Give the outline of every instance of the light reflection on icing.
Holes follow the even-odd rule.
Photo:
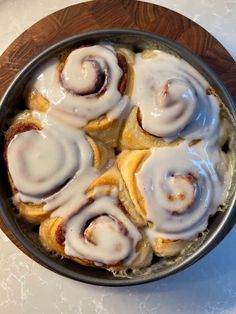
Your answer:
[[[122,75],[122,71],[118,64],[116,54],[113,48],[103,46],[95,45],[93,46],[80,48],[73,51],[68,57],[61,75],[63,83],[59,77],[58,67],[59,61],[57,58],[53,58],[45,64],[39,69],[30,83],[30,88],[35,88],[51,103],[51,112],[66,122],[78,127],[82,127],[91,120],[95,119],[103,114],[107,114],[108,119],[112,120],[118,118],[128,102],[127,96],[125,101],[118,90],[119,82]],[[84,95],[74,94],[81,92],[92,91],[91,85],[95,84],[99,84],[99,79],[103,79],[105,75],[105,92],[98,96],[94,93]]]
[[[173,240],[184,239],[191,239],[204,230],[207,226],[209,216],[215,213],[217,207],[221,204],[224,192],[224,185],[220,181],[216,171],[217,164],[221,162],[219,149],[206,141],[202,141],[193,146],[189,147],[188,142],[186,141],[174,147],[164,147],[153,150],[150,157],[145,161],[141,169],[136,175],[138,187],[144,199],[145,205],[147,212],[147,219],[153,223],[155,226],[147,231],[151,239],[153,234],[157,237]]]
[[[170,140],[178,137],[182,137],[188,139],[197,139],[210,138],[218,127],[219,104],[216,98],[212,95],[207,95],[207,88],[210,86],[203,76],[184,60],[164,52],[156,50],[149,58],[145,58],[143,54],[137,54],[134,69],[135,74],[134,87],[132,98],[132,104],[140,107],[142,118],[142,127],[151,134]]]

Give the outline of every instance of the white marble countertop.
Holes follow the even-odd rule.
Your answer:
[[[129,313],[155,314],[190,313],[225,313],[236,313],[236,228],[234,228],[223,242],[211,253],[199,262],[181,273],[154,283],[133,287],[112,288],[108,287],[99,287],[76,282],[53,273],[34,262],[20,251],[8,240],[0,230],[0,314],[31,313],[83,313],[87,314],[94,313],[104,314]],[[160,1],[146,1],[162,5],[181,13],[194,20],[214,35],[228,50],[236,60],[236,0],[201,0],[197,1],[181,0],[162,0]],[[47,15],[66,6],[83,1],[61,0],[0,0],[0,55],[9,44],[23,31],[38,20]]]

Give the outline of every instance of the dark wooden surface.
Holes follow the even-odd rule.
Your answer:
[[[168,9],[155,5],[142,2],[137,2],[133,0],[99,0],[71,6],[56,12],[39,21],[19,36],[7,49],[0,58],[0,97],[2,96],[7,87],[18,72],[34,57],[50,45],[70,36],[86,31],[107,28],[131,28],[154,32],[175,40],[179,43],[190,49],[196,54],[202,57],[219,75],[236,99],[236,64],[230,55],[218,41],[205,30],[194,22],[183,16]],[[5,233],[20,249],[24,250],[0,219],[0,227]]]

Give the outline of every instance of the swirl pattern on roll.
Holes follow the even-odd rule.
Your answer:
[[[21,201],[27,203],[40,204],[45,203],[44,209],[50,211],[57,208],[69,206],[72,207],[76,205],[76,200],[79,201],[76,195],[80,194],[80,188],[82,192],[96,175],[92,167],[92,163],[93,153],[84,133],[65,125],[58,124],[57,120],[47,118],[43,120],[43,115],[36,114],[37,117],[41,119],[42,129],[38,130],[30,130],[16,134],[9,144],[7,150],[7,159],[9,172],[13,181],[17,192],[14,198],[15,204]],[[83,182],[79,181],[80,175],[84,175]],[[85,187],[82,183],[86,183]]]
[[[60,66],[60,61],[56,58],[51,59],[46,65],[39,69],[33,80],[29,86],[39,91],[50,103],[52,112],[59,117],[69,121],[72,124],[78,127],[82,127],[92,120],[97,118],[102,115],[106,114],[108,118],[112,120],[119,117],[119,116],[126,106],[127,102],[127,98],[122,96],[124,94],[126,87],[127,64],[125,58],[121,55],[116,53],[113,47],[109,46],[96,45],[83,47],[76,49],[70,53],[65,62],[63,69]]]
[[[151,56],[146,57],[145,54],[137,54],[134,68],[135,74],[134,90],[132,98],[133,104],[138,106],[140,110],[140,122],[144,130],[153,135],[169,139],[180,137],[191,139],[198,139],[209,138],[215,131],[218,127],[219,104],[217,99],[212,95],[207,95],[209,84],[202,75],[184,60],[162,51],[155,50]]]
[[[200,232],[204,231],[207,226],[209,216],[215,213],[222,200],[224,189],[223,183],[220,182],[216,169],[217,165],[220,161],[219,153],[217,149],[208,146],[207,143],[202,142],[190,147],[186,141],[175,147],[164,147],[153,150],[150,156],[143,164],[141,169],[136,175],[138,187],[144,200],[147,218],[153,225],[149,234],[154,231],[156,236],[166,239],[175,240],[183,239],[184,240],[191,239],[196,236]]]
[[[116,199],[109,196],[103,196],[86,205],[76,214],[69,219],[66,224],[65,245],[65,252],[67,255],[94,262],[98,266],[115,266],[121,264],[129,266],[136,257],[136,246],[138,242],[142,238],[140,233],[135,226],[122,211]]]

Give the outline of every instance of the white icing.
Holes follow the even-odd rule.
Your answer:
[[[45,204],[43,208],[46,211],[51,211],[57,209],[52,216],[57,216],[68,217],[82,205],[87,201],[84,192],[91,182],[97,175],[96,171],[92,166],[93,153],[89,144],[83,131],[72,128],[62,124],[48,116],[34,112],[34,117],[40,120],[42,125],[42,130],[32,130],[17,134],[9,145],[7,152],[8,164],[9,170],[14,183],[18,191],[14,197],[14,202],[31,202],[35,204]]]
[[[53,114],[76,127],[82,127],[91,120],[95,119],[106,113],[109,120],[118,118],[127,104],[127,97],[125,101],[118,90],[119,82],[122,75],[122,71],[118,64],[116,54],[113,48],[96,45],[95,46],[85,47],[74,50],[68,57],[61,75],[59,74],[58,69],[59,60],[55,58],[52,59],[40,68],[30,83],[30,88],[35,88],[51,103],[51,110]],[[105,79],[104,83],[105,87],[105,92],[99,95],[91,90],[99,79],[104,80],[100,77],[101,72]],[[88,95],[81,95],[78,93],[88,93]],[[103,86],[99,89],[102,90]]]
[[[186,141],[174,147],[162,147],[157,149],[153,149],[151,154],[145,162],[140,170],[136,175],[138,187],[144,199],[147,215],[147,219],[153,223],[154,227],[146,231],[150,238],[157,237],[173,240],[184,239],[191,239],[204,230],[207,226],[209,216],[215,213],[216,209],[222,202],[224,191],[224,185],[220,181],[215,169],[221,161],[219,151],[217,147],[211,143],[203,141],[193,146],[189,147],[188,142]]]
[[[151,134],[170,140],[178,137],[182,137],[188,139],[197,139],[210,138],[218,127],[218,122],[219,104],[216,98],[211,95],[207,95],[207,89],[210,85],[201,74],[195,70],[192,66],[182,59],[176,57],[165,52],[156,50],[154,55],[149,58],[144,58],[142,53],[137,54],[134,69],[135,74],[134,87],[132,98],[132,104],[140,107],[142,118],[142,127]]]
[[[136,246],[139,240],[141,240],[141,234],[135,226],[121,210],[114,198],[108,196],[104,196],[97,199],[92,203],[83,208],[76,214],[68,220],[67,225],[65,239],[65,253],[71,256],[92,261],[101,265],[114,265],[120,262],[125,265],[130,265],[137,255],[136,250]],[[85,225],[89,221],[90,222],[88,226]],[[89,239],[87,234],[91,234]]]
[[[63,137],[59,138],[57,130],[49,127],[46,127],[42,130],[32,130],[18,134],[11,142],[8,148],[8,160],[9,170],[14,182],[16,188],[24,194],[34,196],[40,196],[51,192],[51,190],[56,188],[72,177],[79,168],[79,152],[78,147],[74,142],[70,141]]]
[[[118,116],[121,120],[125,115],[126,117],[128,110],[129,112],[129,98],[127,96],[123,96],[119,103],[119,105],[114,107],[114,109],[110,111],[108,111],[107,116],[110,121],[115,120]]]
[[[52,212],[51,217],[59,217],[68,218],[82,206],[87,202],[87,198],[85,194],[86,191],[91,182],[95,179],[98,173],[94,168],[91,168],[87,170],[82,174],[77,176],[71,181],[62,189],[56,194],[52,196],[45,200],[46,204],[44,208],[46,210],[52,210],[56,208],[56,210]]]

